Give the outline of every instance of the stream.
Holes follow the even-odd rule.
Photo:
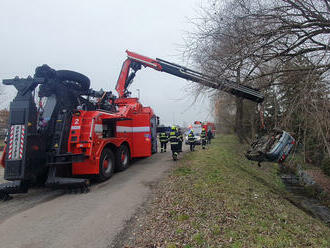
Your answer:
[[[319,200],[306,196],[306,192],[304,187],[300,185],[299,180],[297,176],[293,174],[281,174],[280,176],[284,184],[285,184],[286,190],[292,193],[288,198],[294,205],[306,212],[312,216],[319,219],[325,223],[330,227],[330,209],[322,204]]]

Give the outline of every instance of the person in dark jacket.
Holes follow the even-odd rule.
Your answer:
[[[213,134],[211,130],[209,129],[207,133],[208,143],[211,144],[211,139],[213,138]]]

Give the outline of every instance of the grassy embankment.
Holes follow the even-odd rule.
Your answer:
[[[214,141],[207,151],[200,150],[186,155],[184,159],[180,160],[169,177],[164,180],[156,190],[157,197],[152,203],[148,213],[136,223],[137,228],[133,231],[135,240],[127,245],[131,247],[224,247],[330,247],[330,229],[318,220],[314,219],[287,201],[284,186],[277,175],[277,165],[271,164],[264,164],[262,168],[246,160],[243,155],[245,148],[237,143],[236,139],[232,136],[222,136]]]

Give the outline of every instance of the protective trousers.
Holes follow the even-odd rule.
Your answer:
[[[161,146],[161,152],[166,152],[167,144],[167,142],[160,142]]]
[[[202,140],[202,148],[205,149],[206,145],[206,138],[202,138],[201,142]]]
[[[195,142],[193,141],[188,142],[190,143],[190,151],[194,151],[195,146]]]

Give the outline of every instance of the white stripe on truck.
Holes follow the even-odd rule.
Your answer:
[[[116,129],[117,132],[122,133],[126,132],[129,133],[134,132],[132,133],[145,132],[150,132],[150,128],[149,126],[135,127],[121,126],[117,126]]]

